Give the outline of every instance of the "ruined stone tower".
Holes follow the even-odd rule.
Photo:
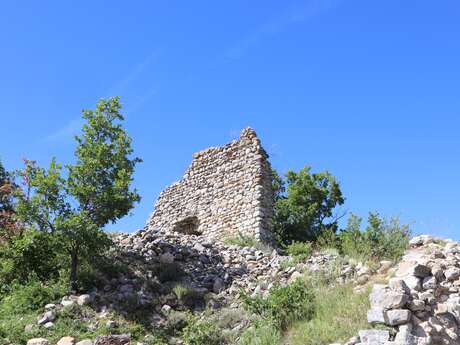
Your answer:
[[[155,210],[150,217],[146,225],[148,230],[158,230],[171,231],[201,235],[220,240],[234,236],[239,233],[252,236],[262,241],[270,241],[271,237],[273,210],[273,196],[271,180],[271,168],[267,154],[263,148],[254,130],[247,128],[241,132],[240,138],[229,143],[222,147],[214,147],[203,150],[193,155],[194,159],[181,180],[166,188],[160,195],[156,203]]]

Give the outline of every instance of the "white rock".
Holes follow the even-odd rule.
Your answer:
[[[431,289],[435,289],[437,286],[437,282],[435,277],[433,276],[428,276],[430,277],[426,277],[423,279],[422,288],[426,290]]]
[[[75,345],[75,338],[68,336],[64,337],[62,337],[57,343],[57,345]]]
[[[54,327],[54,323],[52,322],[48,322],[46,323],[42,326],[46,329],[50,329]]]
[[[88,294],[82,294],[84,295],[80,295],[77,300],[77,304],[81,306],[89,304],[91,301],[91,296]]]
[[[392,309],[396,309],[401,307],[405,305],[409,300],[409,296],[403,292],[399,291],[391,290],[388,288],[383,286],[375,284],[372,292],[369,297],[371,304],[371,308]]]
[[[460,277],[460,268],[454,267],[450,267],[452,268],[448,268],[444,273],[445,276],[448,281],[453,281]]]
[[[162,313],[166,315],[169,314],[172,309],[172,307],[166,304],[164,305],[163,305],[161,309]]]
[[[61,302],[61,305],[65,307],[69,307],[75,304],[76,303],[72,300],[67,299],[63,299]]]
[[[43,338],[34,338],[27,341],[27,345],[49,345],[49,341],[47,339]]]
[[[384,312],[383,308],[379,308],[373,307],[375,308],[372,308],[368,311],[367,316],[368,323],[373,324],[383,324],[385,323]]]
[[[51,303],[44,306],[45,310],[52,310],[56,308],[56,305]]]
[[[409,322],[411,318],[411,314],[410,310],[402,309],[393,309],[395,310],[390,310],[386,311],[384,315],[385,317],[385,323],[388,325],[392,326],[396,326],[405,324]]]
[[[377,330],[371,329],[373,330],[363,330],[359,331],[359,336],[362,343],[373,344],[379,344],[389,340],[389,335],[390,337],[389,331],[385,330]]]

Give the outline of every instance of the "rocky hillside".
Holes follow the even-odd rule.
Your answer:
[[[39,330],[48,329],[50,335],[57,320],[68,316],[67,310],[72,310],[93,328],[106,327],[113,335],[102,335],[89,339],[81,339],[75,334],[69,334],[56,343],[62,345],[114,344],[127,344],[136,340],[148,344],[184,344],[183,333],[176,331],[182,328],[188,317],[215,323],[224,337],[210,344],[238,344],[245,331],[251,328],[256,317],[242,308],[241,293],[254,297],[269,295],[274,286],[285,286],[298,279],[317,274],[333,274],[329,289],[337,288],[343,284],[351,285],[355,294],[362,294],[366,300],[370,289],[367,318],[369,329],[355,329],[356,334],[343,345],[405,345],[444,345],[459,344],[460,304],[460,244],[427,236],[416,237],[411,242],[411,247],[397,266],[385,260],[375,267],[368,267],[362,263],[339,257],[335,252],[318,252],[301,261],[268,247],[244,247],[205,240],[200,237],[169,232],[143,230],[131,235],[122,234],[115,237],[118,249],[114,255],[114,260],[127,269],[101,279],[101,283],[86,294],[65,297],[58,303],[46,305],[37,322],[26,326],[24,332],[34,334]],[[137,313],[145,324],[149,324],[152,334],[118,333],[120,324]],[[44,345],[52,343],[46,338],[33,338],[28,341],[28,345]],[[94,312],[84,315],[75,308],[89,308]],[[278,344],[292,345],[287,338]],[[116,313],[123,315],[124,319],[113,318]],[[162,330],[160,338],[153,333]]]
[[[428,345],[432,344],[447,345],[460,344],[460,246],[456,242],[440,240],[429,236],[415,237],[411,242],[411,247],[398,265],[392,272],[387,284],[375,284],[370,295],[371,308],[368,313],[368,320],[370,324],[387,326],[389,329],[382,329],[364,330],[359,333],[359,337],[345,344],[392,345]]]

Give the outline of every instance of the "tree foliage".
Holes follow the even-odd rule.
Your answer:
[[[135,166],[141,159],[132,157],[131,139],[121,125],[123,117],[120,113],[121,107],[118,96],[107,100],[102,99],[97,104],[96,110],[83,110],[83,117],[86,121],[81,136],[75,137],[78,144],[75,153],[77,160],[74,165],[66,165],[67,174],[63,174],[61,165],[52,159],[47,169],[40,168],[34,161],[25,160],[25,168],[18,174],[22,178],[23,188],[18,195],[17,213],[22,222],[28,227],[44,235],[52,235],[61,245],[54,250],[60,250],[67,254],[70,262],[70,283],[74,290],[76,286],[78,268],[81,258],[89,260],[105,249],[111,243],[101,227],[110,222],[114,222],[128,213],[140,198],[136,190],[130,189]]]
[[[283,180],[275,171],[273,181],[273,188],[275,192],[275,207],[274,228],[279,241],[286,244],[295,241],[306,241],[315,240],[323,232],[327,230],[336,231],[338,216],[334,214],[335,207],[344,204],[344,198],[341,191],[340,186],[335,177],[328,172],[311,173],[311,168],[306,166],[298,172],[288,171]]]
[[[141,162],[140,158],[129,158],[133,152],[131,145],[132,140],[120,124],[124,119],[120,112],[121,108],[119,98],[115,97],[108,100],[101,100],[97,105],[96,110],[83,110],[83,117],[87,122],[83,127],[83,135],[76,137],[78,145],[75,152],[77,159],[76,165],[68,165],[69,173],[68,186],[69,192],[79,201],[79,209],[86,212],[89,218],[98,226],[103,226],[109,222],[114,222],[128,213],[136,202],[140,201],[140,197],[136,190],[130,190],[134,169],[137,163]]]

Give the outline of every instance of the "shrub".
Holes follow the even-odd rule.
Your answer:
[[[293,242],[293,243],[287,246],[286,249],[287,253],[293,257],[298,262],[304,261],[310,257],[312,252],[312,246],[310,242]]]
[[[149,345],[166,345],[168,344],[167,339],[164,334],[160,333],[162,332],[159,332],[152,334],[145,337],[142,341],[142,343]]]
[[[201,320],[197,318],[192,317],[188,322],[187,326],[183,330],[183,339],[185,345],[222,345],[222,341],[221,332],[218,327],[214,324],[206,320]]]
[[[340,239],[336,232],[333,229],[329,228],[323,231],[317,239],[315,245],[319,248],[324,249],[322,250],[331,249],[335,249],[340,247]]]
[[[200,305],[204,303],[204,301],[203,294],[191,287],[183,284],[178,284],[174,286],[173,291],[176,296],[181,303],[186,306],[191,307],[195,305]]]
[[[0,303],[0,314],[19,314],[37,310],[43,308],[48,303],[50,303],[58,299],[64,295],[66,291],[66,286],[62,283],[57,283],[46,285],[36,279],[32,279],[27,285],[14,284],[11,289],[11,293],[5,296]]]
[[[387,259],[396,261],[402,257],[409,244],[410,230],[409,225],[405,224],[401,224],[398,217],[393,217],[389,220],[379,216],[377,213],[370,213],[368,219],[368,225],[364,231],[361,230],[361,223],[362,219],[352,214],[349,219],[347,228],[340,234],[341,248],[342,253],[351,257],[366,261]]]
[[[34,276],[43,281],[57,279],[59,275],[59,269],[63,266],[63,262],[59,256],[59,244],[57,238],[51,234],[41,233],[34,230],[27,230],[21,235],[16,237],[8,242],[1,245],[0,250],[0,290],[7,293],[15,280],[20,281],[23,285],[29,278],[29,276]]]
[[[236,245],[242,247],[256,247],[258,242],[254,237],[246,235],[245,235],[239,231],[234,237],[227,238],[224,242],[225,244],[230,245]]]
[[[285,287],[276,286],[272,289],[268,297],[264,298],[259,296],[251,297],[242,292],[243,305],[250,312],[260,315],[264,319],[271,322],[277,328],[283,330],[292,322],[298,320],[312,318],[315,308],[315,297],[313,292],[302,279],[298,279]]]

